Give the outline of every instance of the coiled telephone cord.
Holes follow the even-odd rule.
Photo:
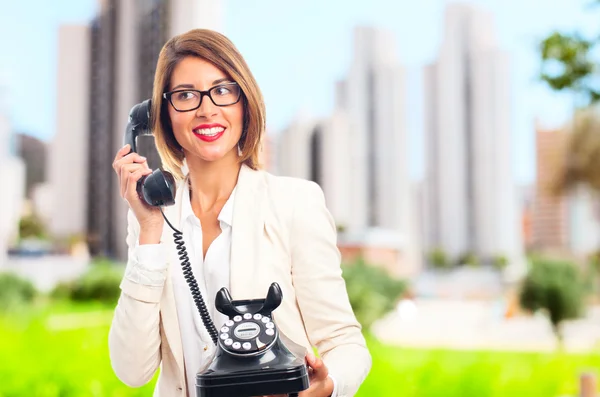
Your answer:
[[[174,232],[173,234],[175,243],[177,247],[179,258],[180,259],[184,277],[189,286],[193,299],[201,317],[202,321],[214,344],[217,345],[218,337],[218,332],[210,316],[196,280],[193,274],[186,249],[184,243],[182,233],[173,226],[169,221],[160,207],[161,214],[169,226]]]

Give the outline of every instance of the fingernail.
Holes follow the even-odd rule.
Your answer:
[[[141,159],[145,161],[146,161],[146,157],[142,156],[140,156]]]
[[[129,144],[125,144],[122,148],[123,149],[130,147],[129,146]]]

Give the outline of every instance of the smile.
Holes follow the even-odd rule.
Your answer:
[[[209,136],[215,136],[220,133],[221,133],[226,129],[222,127],[213,127],[211,128],[202,128],[194,129],[193,132],[198,135]]]
[[[213,142],[219,139],[225,132],[225,128],[221,126],[214,126],[216,127],[204,128],[197,128],[193,130],[195,136],[205,142]]]

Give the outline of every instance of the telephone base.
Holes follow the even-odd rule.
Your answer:
[[[278,339],[274,346],[263,354],[250,358],[238,359],[218,349],[217,354],[209,367],[204,371],[199,372],[196,377],[196,397],[250,397],[283,394],[292,394],[301,392],[309,387],[309,381],[308,372],[304,358],[291,353]]]

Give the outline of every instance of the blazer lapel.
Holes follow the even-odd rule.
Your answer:
[[[168,248],[168,258],[169,264],[167,268],[167,276],[164,287],[161,311],[163,319],[162,323],[166,339],[181,373],[184,374],[184,368],[183,349],[178,322],[178,318],[172,281],[172,272],[180,270],[180,264],[176,246],[174,240],[173,231],[165,221],[161,240]],[[183,183],[187,183],[187,177],[178,187],[176,194],[174,205],[163,209],[166,217],[177,230],[181,231],[181,201],[183,189]]]
[[[231,254],[230,261],[230,291],[234,300],[258,298],[262,298],[266,291],[262,291],[256,286],[260,286],[259,279],[260,275],[259,270],[260,241],[264,228],[264,214],[266,202],[266,187],[264,179],[261,173],[242,164],[238,178],[233,212]]]

